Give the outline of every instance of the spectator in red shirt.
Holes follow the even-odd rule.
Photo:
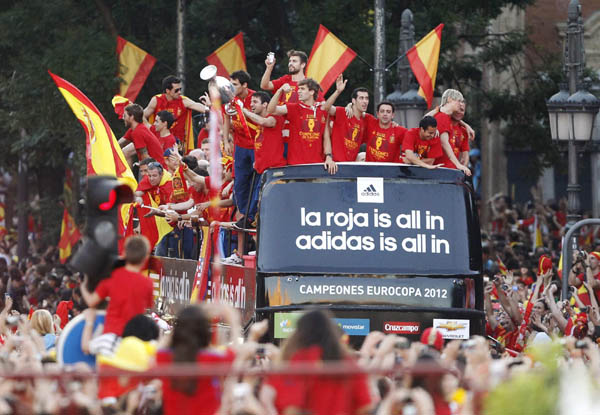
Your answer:
[[[179,312],[169,348],[158,351],[156,359],[158,365],[168,365],[174,363],[183,363],[203,365],[232,363],[235,356],[229,349],[222,350],[210,349],[209,345],[211,340],[211,321],[203,309],[197,306],[187,306]],[[223,381],[220,377],[214,376],[213,377],[191,378],[162,378],[163,402],[163,411],[165,415],[208,414],[216,414],[220,406],[223,386]]]
[[[266,382],[276,391],[275,406],[279,413],[309,413],[317,415],[342,414],[350,415],[355,414],[368,414],[371,408],[371,398],[366,374],[338,376],[271,376]],[[302,316],[298,321],[296,330],[283,346],[281,353],[281,359],[292,364],[314,364],[317,368],[324,362],[346,361],[349,365],[356,365],[340,340],[342,332],[333,324],[333,316],[328,312],[321,310],[313,310]]]
[[[352,162],[356,161],[359,149],[365,138],[366,124],[366,118],[364,115],[367,109],[369,102],[369,93],[367,89],[363,87],[358,87],[352,93],[352,114],[350,117],[346,112],[346,108],[332,106],[329,111],[329,115],[334,118],[333,127],[326,126],[324,137],[325,141],[330,136],[333,160],[337,162]]]
[[[124,154],[128,160],[129,164],[132,165],[133,150],[137,155],[140,162],[146,158],[151,157],[163,164],[162,155],[163,151],[162,146],[159,140],[149,129],[143,122],[143,110],[141,106],[137,104],[130,104],[124,109],[123,119],[125,126],[129,128],[123,137],[119,140],[119,144],[123,149]],[[128,144],[132,142],[133,146]]]
[[[153,308],[153,284],[151,279],[141,274],[150,254],[150,246],[148,240],[143,236],[137,235],[127,238],[124,246],[125,266],[114,270],[109,278],[100,281],[94,292],[88,291],[88,278],[85,274],[81,289],[82,295],[88,306],[93,308],[97,306],[106,298],[110,298],[109,304],[106,313],[104,329],[103,333],[112,333],[120,337],[127,322],[134,316],[145,312],[147,308]]]
[[[333,161],[330,142],[324,143],[323,134],[328,112],[336,99],[344,89],[347,83],[340,74],[336,80],[336,91],[329,97],[325,103],[316,102],[320,86],[314,79],[307,78],[299,82],[298,89],[299,103],[290,103],[283,105],[278,105],[281,94],[290,90],[289,84],[284,84],[273,96],[267,107],[267,111],[276,115],[285,115],[290,124],[290,133],[288,155],[288,164],[292,165],[325,162],[325,167],[331,172]]]
[[[439,137],[436,137],[436,132],[437,122],[435,118],[430,116],[425,116],[420,122],[418,128],[413,128],[407,131],[402,145],[402,149],[404,153],[403,161],[408,164],[413,164],[430,169],[434,169],[444,165],[442,164],[433,164],[435,159],[441,156],[442,150]]]
[[[398,162],[399,155],[406,128],[394,124],[393,119],[395,110],[393,103],[386,101],[381,101],[377,107],[377,119],[370,115],[366,115],[366,133],[365,142],[367,143],[366,154],[366,162]]]

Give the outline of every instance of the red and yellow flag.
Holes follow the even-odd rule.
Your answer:
[[[505,276],[508,275],[508,270],[506,266],[503,262],[499,255],[497,255],[497,263],[499,267],[501,274]]]
[[[419,93],[427,102],[428,108],[431,107],[437,72],[441,42],[441,35],[444,24],[440,24],[405,53],[407,57],[412,70],[420,86]]]
[[[306,76],[315,80],[319,83],[325,93],[335,81],[337,77],[341,74],[356,56],[356,53],[346,45],[322,25],[320,25],[308,62],[306,70]]]
[[[242,31],[221,46],[219,48],[206,58],[207,62],[217,67],[217,75],[227,77],[233,72],[240,70],[246,71],[246,60],[243,36]]]
[[[134,102],[153,67],[156,62],[156,58],[149,54],[132,43],[117,35],[117,42],[116,51],[119,63],[119,74],[123,81],[120,87],[120,95]]]
[[[86,134],[86,147],[87,175],[105,175],[114,176],[123,183],[129,185],[134,192],[138,183],[130,169],[115,136],[107,122],[95,105],[78,89],[73,85],[65,80],[49,72],[50,75],[82,126]]]
[[[62,224],[61,227],[61,232],[60,239],[58,244],[59,252],[59,258],[61,263],[64,264],[70,256],[72,249],[77,242],[81,236],[79,231],[77,227],[74,222],[73,217],[69,213],[67,208],[64,209]]]

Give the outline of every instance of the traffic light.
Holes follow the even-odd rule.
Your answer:
[[[120,204],[133,202],[133,193],[130,187],[118,181],[115,177],[109,176],[88,176],[86,204],[87,223],[82,244],[70,261],[70,266],[77,271],[87,274],[92,286],[96,285],[98,281],[109,276],[118,260],[118,242],[119,238],[118,225],[118,211]]]

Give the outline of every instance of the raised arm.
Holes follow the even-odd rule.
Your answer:
[[[153,96],[145,109],[144,108],[143,114],[144,118],[149,119],[150,116],[154,113],[157,103],[156,97]]]
[[[341,73],[336,79],[336,89],[330,96],[322,107],[324,111],[328,112],[335,102],[337,98],[345,88],[346,85],[348,80],[343,80],[343,76]]]
[[[286,93],[290,91],[291,89],[290,85],[286,83],[279,88],[275,93],[271,99],[267,107],[267,111],[269,114],[282,115],[287,115],[287,107],[284,105],[279,106],[277,105],[280,99],[281,94],[285,92]]]
[[[276,60],[277,59],[273,59],[273,62],[269,62],[267,58],[265,61],[265,65],[266,65],[265,71],[261,79],[260,86],[261,89],[271,91],[275,88],[271,80],[271,76]]]
[[[205,105],[199,102],[194,101],[189,98],[185,97],[183,97],[183,103],[186,108],[196,111],[204,113],[210,110],[209,109],[206,105]]]

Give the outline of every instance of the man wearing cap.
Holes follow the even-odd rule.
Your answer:
[[[587,254],[583,260],[576,260],[569,274],[569,284],[573,286],[578,290],[577,294],[584,305],[589,306],[591,305],[590,294],[583,283],[586,282],[589,287],[593,290],[597,300],[600,294],[600,252],[592,252]],[[581,270],[581,272],[577,274],[577,270]]]

